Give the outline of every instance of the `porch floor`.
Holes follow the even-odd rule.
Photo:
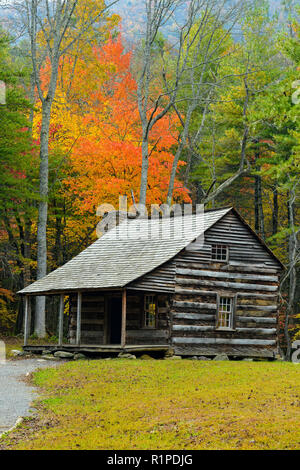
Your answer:
[[[53,353],[57,351],[66,351],[75,353],[79,352],[84,353],[118,353],[123,352],[132,353],[139,352],[139,353],[155,351],[158,352],[166,352],[170,349],[170,345],[126,345],[123,347],[120,345],[94,345],[90,344],[86,345],[77,345],[65,344],[61,346],[57,345],[29,345],[23,346],[23,351],[39,354],[45,351],[49,351],[49,353]]]

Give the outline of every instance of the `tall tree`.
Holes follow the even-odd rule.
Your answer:
[[[290,330],[292,317],[296,314],[296,302],[297,276],[299,276],[300,250],[300,223],[298,206],[300,195],[300,177],[299,173],[300,161],[300,101],[294,87],[300,86],[298,81],[300,62],[300,23],[299,19],[300,9],[298,8],[293,19],[289,18],[287,32],[281,33],[278,37],[281,51],[288,61],[285,73],[279,84],[275,84],[272,90],[260,104],[261,109],[265,111],[266,117],[265,121],[272,130],[272,138],[274,153],[274,157],[265,171],[269,175],[275,180],[279,191],[285,195],[286,221],[285,226],[280,229],[275,238],[276,240],[285,239],[287,247],[285,258],[287,270],[282,283],[282,292],[286,291],[287,297],[284,330],[286,345],[285,358],[290,361],[291,353],[291,335]],[[272,101],[271,113],[269,106]]]
[[[37,280],[47,275],[47,235],[48,195],[49,138],[51,114],[52,107],[56,91],[60,59],[69,51],[73,49],[76,45],[91,28],[95,24],[100,22],[108,7],[117,2],[113,0],[109,6],[105,6],[102,0],[94,0],[91,4],[86,0],[42,0],[25,0],[20,4],[14,5],[22,19],[30,40],[31,57],[34,82],[42,108],[42,116],[40,134],[40,170],[39,174],[40,194],[38,217],[37,244]],[[45,337],[45,297],[37,297],[36,301],[35,322],[35,332],[38,337]],[[51,70],[48,83],[42,88],[40,71],[46,60],[49,64]],[[84,5],[82,16],[76,15],[78,7]]]
[[[29,79],[28,69],[21,67],[14,61],[10,47],[11,38],[4,31],[0,30],[0,81],[4,83],[2,100],[0,106],[0,210],[1,214],[0,229],[0,276],[2,288],[0,290],[1,295],[0,304],[0,326],[11,329],[16,318],[17,304],[12,304],[12,292],[21,288],[27,280],[26,274],[29,267],[29,246],[26,231],[34,214],[32,207],[35,201],[34,185],[33,183],[37,168],[35,154],[31,146],[31,139],[28,130],[29,123],[27,117],[30,110],[30,103],[26,98],[23,83],[28,83]]]
[[[139,201],[140,205],[145,205],[146,201],[149,161],[149,134],[154,125],[169,111],[176,96],[176,90],[175,88],[166,103],[163,99],[163,94],[159,92],[156,96],[151,95],[151,91],[155,90],[153,71],[153,64],[155,57],[155,45],[160,29],[172,16],[177,7],[180,2],[177,0],[164,0],[160,1],[152,0],[145,0],[146,18],[146,24],[145,33],[140,52],[139,69],[137,93],[139,111],[142,129],[142,163],[140,187]]]
[[[185,179],[187,180],[191,162],[191,156],[198,152],[194,149],[199,143],[200,138],[205,122],[208,109],[213,100],[214,90],[221,85],[217,78],[218,69],[226,58],[228,54],[232,54],[234,49],[231,38],[231,32],[241,16],[243,9],[243,2],[228,2],[224,1],[220,6],[220,2],[201,2],[201,7],[198,13],[199,17],[197,21],[192,27],[190,33],[186,37],[182,49],[187,52],[186,62],[187,66],[179,83],[178,103],[173,103],[181,124],[181,131],[180,138],[173,163],[169,184],[167,203],[171,204],[172,200],[177,163],[182,154],[187,146],[189,156]],[[231,81],[235,73],[231,71],[229,75]],[[227,77],[223,76],[221,81],[225,82]],[[240,172],[245,172],[242,164]],[[167,80],[165,83],[168,89]]]
[[[256,219],[255,225],[258,232],[263,236],[262,186],[260,170],[261,164],[261,157],[266,155],[268,150],[266,133],[262,133],[263,127],[258,125],[258,119],[253,112],[257,107],[257,103],[262,95],[278,78],[282,70],[282,61],[278,56],[278,52],[275,46],[275,37],[274,26],[269,16],[267,2],[257,2],[252,4],[247,14],[240,21],[242,30],[240,39],[231,44],[216,73],[216,86],[207,113],[206,125],[197,143],[194,161],[194,167],[192,173],[193,180],[197,182],[201,174],[202,190],[202,200],[205,204],[215,199],[221,194],[231,193],[231,198],[237,187],[242,189],[242,193],[247,188],[250,174],[252,173],[255,184],[254,196]],[[257,37],[265,38],[257,42]]]

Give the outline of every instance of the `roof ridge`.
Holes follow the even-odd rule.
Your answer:
[[[215,212],[228,209],[233,209],[233,206],[229,205],[228,206],[224,206],[220,208],[216,209],[208,209],[204,211],[204,213]]]

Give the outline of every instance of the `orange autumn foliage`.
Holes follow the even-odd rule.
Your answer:
[[[69,167],[64,182],[64,190],[73,201],[74,210],[80,214],[95,214],[96,208],[103,203],[109,203],[117,207],[120,194],[129,196],[132,188],[138,201],[142,158],[141,153],[141,129],[136,98],[136,83],[130,70],[132,55],[130,51],[125,53],[120,34],[116,40],[111,39],[101,48],[92,48],[93,58],[86,67],[85,61],[78,60],[71,90],[66,99],[66,90],[59,86],[56,103],[52,117],[51,129],[55,129],[52,135],[52,147],[59,145],[68,155]],[[177,120],[174,114],[163,118],[153,128],[150,138],[150,153],[147,203],[165,203],[173,157],[171,151],[177,142]],[[189,194],[177,178],[175,185],[174,201],[190,202]],[[185,163],[179,162],[178,168],[182,167]],[[73,66],[69,61],[70,74]],[[66,75],[66,61],[63,70]]]

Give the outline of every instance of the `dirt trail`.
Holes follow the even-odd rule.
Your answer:
[[[36,390],[22,380],[22,376],[32,372],[39,368],[42,368],[56,366],[61,363],[39,359],[23,359],[25,360],[7,361],[4,363],[0,363],[0,435],[12,427],[16,422],[19,417],[28,416],[31,414],[30,408],[31,402],[36,398]]]

